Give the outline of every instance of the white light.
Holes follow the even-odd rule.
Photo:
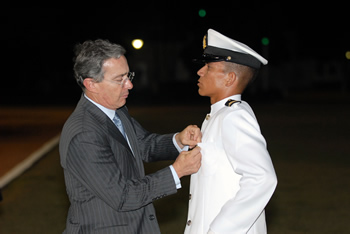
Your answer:
[[[134,39],[132,42],[132,46],[136,49],[141,49],[142,48],[144,43],[143,40],[139,39]]]

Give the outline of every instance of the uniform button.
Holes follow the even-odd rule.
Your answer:
[[[189,200],[191,200],[192,195],[190,193],[189,196]]]
[[[151,214],[150,216],[149,214],[149,219],[152,220],[156,219],[155,218],[155,215]]]
[[[188,220],[187,223],[188,226],[192,225],[191,224],[191,220]]]

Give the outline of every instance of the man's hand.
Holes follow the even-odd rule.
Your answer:
[[[190,149],[196,146],[197,144],[197,143],[201,142],[202,134],[199,128],[195,125],[189,125],[181,132],[176,135],[175,138],[177,142],[181,149],[182,148],[187,145],[188,145]]]
[[[174,168],[179,178],[184,177],[182,176],[190,175],[197,172],[199,169],[201,165],[201,160],[202,156],[200,152],[200,147],[195,147],[193,150],[189,151],[182,151],[177,158],[173,164],[173,168]]]

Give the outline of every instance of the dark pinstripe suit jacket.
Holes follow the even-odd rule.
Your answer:
[[[65,124],[62,131],[59,146],[61,162],[64,172],[67,193],[70,201],[70,207],[68,213],[65,233],[106,233],[137,234],[155,234],[160,232],[152,201],[177,192],[171,170],[167,167],[145,177],[143,161],[148,162],[162,160],[174,160],[178,153],[172,141],[172,134],[163,135],[151,134],[142,128],[139,123],[129,116],[127,108],[123,107],[117,110],[123,124],[134,153],[134,156],[127,142],[114,124],[99,108],[82,96],[76,108]]]

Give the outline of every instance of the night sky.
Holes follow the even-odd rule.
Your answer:
[[[341,64],[341,76],[349,76],[349,61],[345,57],[345,52],[350,50],[349,11],[345,3],[329,2],[325,5],[318,3],[312,5],[297,1],[274,3],[267,1],[238,1],[202,3],[189,2],[185,4],[164,1],[160,4],[155,1],[148,1],[142,4],[113,4],[106,7],[79,10],[66,8],[4,8],[1,17],[1,38],[4,54],[2,66],[6,74],[2,78],[2,89],[0,105],[74,104],[81,93],[74,80],[72,73],[73,46],[88,39],[103,38],[122,45],[126,48],[130,69],[136,68],[139,61],[145,63],[152,83],[159,84],[151,95],[163,95],[165,92],[157,92],[169,84],[182,83],[195,84],[197,77],[196,73],[197,67],[193,66],[191,60],[202,53],[202,39],[207,30],[211,28],[248,45],[258,52],[268,57],[271,76],[282,76],[289,71],[283,69],[293,63],[295,68],[312,64],[316,67],[310,74],[322,73],[322,67],[331,63]],[[174,70],[180,60],[184,64],[191,77],[183,80],[177,79]],[[144,48],[136,52],[131,46],[131,39],[142,38],[145,42]],[[269,44],[265,49],[261,42],[262,37],[269,37]],[[206,16],[201,18],[198,14],[199,9],[206,9]],[[145,85],[146,90],[153,85]],[[308,75],[303,75],[304,79],[308,79]]]

